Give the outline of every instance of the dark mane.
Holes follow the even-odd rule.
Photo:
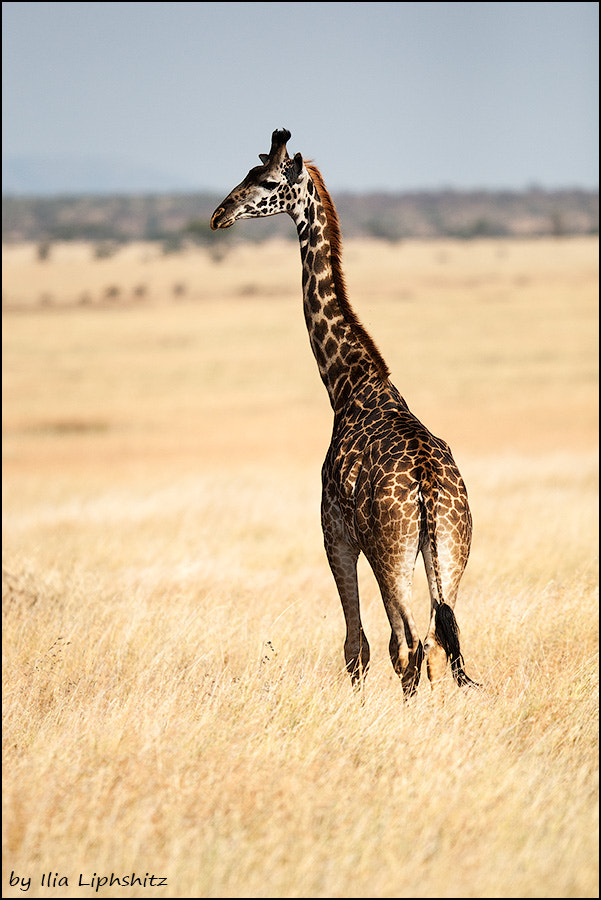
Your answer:
[[[389,376],[389,368],[371,337],[358,319],[348,299],[342,266],[342,239],[339,221],[336,209],[319,170],[314,164],[305,160],[305,165],[315,186],[326,215],[329,231],[333,277],[338,301],[345,317],[356,337],[368,352],[377,370],[378,376],[384,380]]]

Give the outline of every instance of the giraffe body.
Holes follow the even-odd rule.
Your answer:
[[[286,212],[295,220],[301,251],[304,312],[311,346],[334,412],[332,440],[322,468],[322,525],[326,552],[338,590],[346,620],[345,662],[353,684],[360,685],[369,665],[370,648],[361,623],[357,577],[358,554],[364,553],[377,580],[391,628],[390,657],[407,697],[417,690],[424,654],[432,685],[441,679],[448,661],[457,684],[475,684],[465,673],[453,608],[471,545],[471,518],[466,489],[447,443],[431,434],[413,414],[389,378],[388,368],[373,341],[359,322],[348,300],[341,265],[341,240],[337,214],[318,169],[297,154],[291,159],[286,150],[289,131],[274,131],[270,153],[260,156],[262,165],[251,170],[214,213],[210,224],[214,228],[228,227],[237,220]],[[431,596],[431,618],[423,645],[411,612],[411,591],[416,558],[422,552]]]

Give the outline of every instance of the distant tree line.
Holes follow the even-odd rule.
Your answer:
[[[579,190],[548,191],[534,187],[520,192],[500,191],[461,191],[447,190],[406,193],[341,193],[335,197],[344,237],[369,237],[392,241],[414,238],[447,237],[465,239],[492,237],[598,234],[599,214],[598,192]],[[206,246],[217,252],[226,235],[229,242],[262,241],[272,237],[295,238],[294,226],[287,216],[276,216],[253,223],[241,222],[233,232],[211,232],[209,224],[210,216],[221,199],[220,195],[201,193],[188,195],[78,195],[47,198],[2,197],[2,242],[29,241],[47,245],[52,242],[79,240],[94,242],[108,253],[112,246],[134,241],[161,242],[165,252],[173,252],[190,243]]]

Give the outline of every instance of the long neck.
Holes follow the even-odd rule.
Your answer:
[[[332,407],[336,411],[344,406],[356,385],[367,377],[374,376],[384,381],[388,376],[388,368],[373,341],[356,317],[348,300],[341,264],[341,233],[336,211],[319,171],[313,165],[305,164],[309,174],[305,202],[293,212],[299,238],[301,254],[304,310],[311,346],[318,365],[320,375],[327,389]]]

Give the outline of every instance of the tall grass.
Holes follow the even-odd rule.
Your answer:
[[[342,665],[343,617],[324,555],[319,524],[319,465],[328,440],[330,411],[307,347],[298,300],[255,295],[127,309],[46,309],[4,316],[4,382],[4,897],[24,896],[14,878],[30,878],[34,896],[179,897],[594,897],[598,895],[597,461],[595,439],[594,265],[571,245],[546,243],[549,265],[565,272],[552,290],[538,248],[530,269],[520,245],[508,244],[529,284],[506,272],[506,294],[492,309],[486,292],[506,260],[486,246],[445,250],[449,284],[466,283],[463,294],[439,303],[427,361],[417,342],[421,306],[393,299],[354,303],[393,367],[393,379],[431,429],[450,439],[468,486],[475,522],[474,546],[456,606],[467,670],[485,685],[481,692],[458,691],[449,677],[437,697],[424,679],[414,700],[406,703],[387,656],[387,619],[368,566],[360,566],[362,605],[373,661],[363,694],[354,694]],[[407,290],[427,297],[420,271],[434,270],[441,248],[432,245],[429,270],[422,249],[402,246],[398,264],[413,273]],[[417,572],[414,609],[422,632],[428,619],[426,578]],[[502,310],[496,363],[478,338]],[[166,878],[167,885],[99,885],[98,878],[132,876]],[[360,284],[368,260],[359,246],[349,271]],[[538,338],[530,329],[535,321],[546,322]],[[57,887],[39,886],[50,871]],[[454,371],[466,388],[459,398]],[[207,280],[217,267],[205,260]]]

